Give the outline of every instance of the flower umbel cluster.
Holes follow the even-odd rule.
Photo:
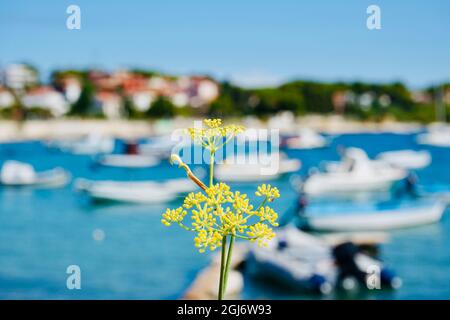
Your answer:
[[[185,229],[197,233],[194,241],[201,253],[207,249],[214,250],[222,245],[222,241],[228,236],[257,242],[261,245],[266,245],[275,235],[272,228],[277,226],[278,214],[267,204],[280,197],[278,189],[269,185],[264,184],[258,187],[255,195],[261,198],[261,203],[256,207],[251,204],[247,195],[237,191],[232,191],[226,183],[213,183],[213,161],[211,162],[209,187],[199,180],[177,155],[172,155],[172,162],[178,162],[179,166],[186,170],[187,174],[202,190],[198,192],[193,192],[187,195],[182,206],[175,209],[167,209],[162,216],[162,223],[167,226],[175,223]],[[221,119],[205,119],[203,128],[188,128],[187,132],[193,141],[208,150],[214,161],[214,153],[222,147],[236,135],[244,131],[243,126],[231,125],[222,125]]]
[[[221,246],[222,240],[226,236],[231,235],[235,237],[252,241],[256,241],[261,245],[267,245],[267,241],[271,240],[275,235],[271,227],[278,226],[277,220],[278,214],[271,208],[264,204],[279,197],[278,189],[264,184],[257,189],[271,190],[263,194],[257,190],[256,194],[262,197],[262,203],[256,208],[251,204],[246,194],[242,194],[238,191],[232,192],[229,186],[224,183],[217,183],[203,192],[191,193],[184,199],[184,204],[180,207],[176,209],[167,209],[163,216],[162,223],[169,227],[173,222],[179,225],[183,228],[197,233],[194,241],[200,252],[204,252],[207,249],[214,250]],[[188,210],[190,213],[190,221],[186,223],[185,219]]]
[[[207,119],[203,121],[206,128],[190,128],[186,130],[188,134],[194,142],[202,146],[206,149],[213,153],[221,148],[234,137],[238,134],[244,132],[244,127],[236,125],[230,125],[222,126],[222,119]]]

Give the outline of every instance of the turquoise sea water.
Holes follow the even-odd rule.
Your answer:
[[[192,234],[173,228],[166,228],[160,222],[160,214],[168,206],[175,207],[181,203],[181,198],[168,205],[93,205],[80,194],[73,191],[73,183],[62,189],[0,188],[0,298],[53,299],[77,299],[81,298],[98,299],[156,299],[179,298],[200,269],[208,263],[210,255],[198,253],[193,247]],[[404,286],[395,292],[372,292],[368,295],[360,295],[356,298],[415,299],[450,299],[450,219],[447,213],[439,224],[392,232],[390,243],[382,246],[382,259],[403,278]],[[428,191],[450,191],[450,149],[426,147],[420,148],[415,144],[413,135],[381,134],[352,134],[337,137],[330,148],[310,151],[288,151],[289,156],[300,158],[304,164],[299,174],[305,174],[309,168],[325,160],[337,160],[336,145],[363,147],[371,157],[382,151],[400,149],[428,149],[433,157],[432,166],[418,172],[420,183]],[[91,158],[87,156],[76,156],[50,150],[39,142],[0,144],[0,165],[6,160],[13,159],[32,163],[38,171],[59,166],[69,170],[75,178],[130,180],[161,179],[183,177],[183,172],[165,162],[156,168],[131,170],[95,167]],[[312,299],[320,297],[290,293],[246,279],[246,287],[242,298],[301,298]],[[274,205],[280,213],[287,212],[295,205],[296,195],[287,177],[285,177],[273,183],[281,190],[282,200]],[[81,290],[68,290],[66,286],[66,268],[70,265],[78,265],[81,269]],[[93,235],[95,231],[102,230],[105,236],[103,241],[95,241]],[[240,188],[244,192],[253,193],[253,186],[243,184]],[[352,206],[348,202],[344,204],[338,202],[334,205]]]

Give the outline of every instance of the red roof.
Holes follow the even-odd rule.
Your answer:
[[[27,94],[28,95],[39,95],[56,92],[56,91],[53,87],[47,86],[42,86],[34,88],[33,88],[28,91]]]
[[[96,98],[97,99],[101,101],[113,100],[120,99],[120,97],[117,93],[108,91],[99,91],[101,92],[97,92],[95,96]]]

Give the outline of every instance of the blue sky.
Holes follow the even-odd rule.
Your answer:
[[[229,0],[225,1],[209,0],[129,0],[125,1],[81,0],[62,1],[2,0],[0,4],[0,65],[20,61],[27,61],[39,67],[45,77],[52,69],[71,67],[98,67],[112,70],[125,67],[144,67],[177,74],[206,73],[221,79],[229,79],[246,86],[270,85],[297,78],[327,81],[344,80],[362,80],[378,82],[402,81],[413,87],[421,87],[442,81],[450,81],[450,0],[349,0],[343,1],[321,0],[309,1],[291,0]],[[66,26],[66,7],[75,3],[81,7],[82,30],[68,30]],[[375,31],[366,29],[366,8],[371,4],[380,5],[382,29]]]

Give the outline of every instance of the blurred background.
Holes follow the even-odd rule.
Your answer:
[[[214,298],[215,288],[204,284],[215,278],[213,254],[197,252],[191,234],[163,226],[160,221],[165,208],[180,206],[186,193],[196,189],[180,171],[166,161],[177,142],[170,138],[173,130],[193,126],[195,120],[216,117],[254,129],[278,129],[277,139],[262,139],[246,135],[234,145],[270,147],[280,169],[270,175],[261,175],[259,164],[220,163],[216,168],[216,179],[225,181],[252,197],[257,184],[265,181],[279,188],[282,196],[274,205],[282,223],[270,248],[257,250],[251,245],[239,244],[228,296],[246,299],[448,299],[450,295],[450,252],[450,220],[446,214],[450,193],[450,59],[450,4],[446,1],[347,1],[343,4],[326,1],[226,1],[120,1],[17,1],[0,3],[0,299],[145,299]],[[69,289],[67,267],[79,266],[81,289]],[[193,165],[194,172],[206,180],[207,165]],[[375,20],[380,28],[370,28]]]

